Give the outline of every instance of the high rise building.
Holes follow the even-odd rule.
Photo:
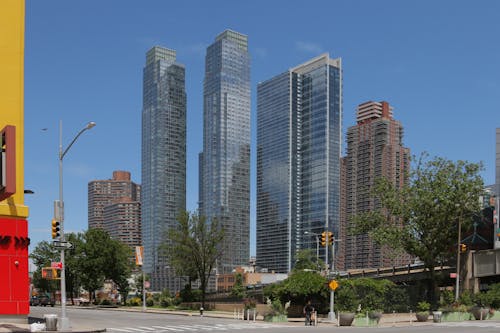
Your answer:
[[[140,185],[132,182],[130,172],[124,171],[114,171],[112,179],[104,180],[95,180],[88,183],[88,218],[89,228],[101,228],[109,233],[111,238],[119,241],[131,247],[131,251],[136,246],[142,246],[141,227]],[[132,263],[133,257],[130,258]]]
[[[347,129],[347,153],[343,160],[343,194],[342,198],[341,238],[338,265],[339,269],[346,269],[394,266],[408,264],[410,257],[405,254],[391,255],[392,251],[386,247],[379,247],[367,234],[353,235],[348,231],[350,225],[350,216],[380,208],[371,192],[377,179],[383,177],[388,178],[396,187],[402,187],[407,180],[406,176],[409,171],[409,162],[410,154],[409,149],[403,146],[403,128],[400,122],[393,118],[393,108],[386,102],[374,102],[370,101],[357,106],[357,124]]]
[[[297,251],[303,249],[313,249],[315,254],[321,233],[327,230],[337,234],[339,226],[340,192],[341,125],[342,117],[342,74],[341,59],[330,59],[329,54],[324,54],[259,84],[257,95],[257,265],[285,274],[293,268]],[[321,247],[319,254],[323,261],[327,260],[326,247]],[[331,263],[331,252],[327,261]]]
[[[142,193],[141,197],[142,219],[142,235],[144,250],[144,264],[143,268],[151,277],[151,289],[157,291],[167,288],[173,291],[180,290],[182,282],[176,277],[168,264],[167,258],[159,252],[159,246],[165,242],[166,230],[176,225],[176,219],[180,211],[186,210],[186,109],[185,70],[184,66],[176,62],[176,52],[166,48],[155,46],[146,53],[146,62],[143,72],[142,144]]]
[[[235,267],[248,263],[250,256],[249,240],[250,228],[249,214],[250,196],[250,65],[247,36],[231,30],[226,30],[217,36],[214,43],[207,48],[205,61],[203,131],[203,151],[200,155],[200,176],[199,205],[200,213],[210,221],[215,218],[219,221],[225,230],[224,255],[218,261],[219,273],[230,272]]]
[[[500,197],[500,128],[496,128],[496,162],[495,166],[496,172],[496,177],[495,181],[496,185],[495,194]]]
[[[103,213],[105,230],[107,231],[112,239],[118,240],[127,245],[133,250],[134,250],[136,246],[142,246],[141,227],[141,210],[140,201],[136,201],[128,197],[124,197],[117,200],[113,203],[104,207]]]
[[[109,232],[107,223],[105,223],[104,212],[105,207],[117,202],[122,198],[126,198],[133,202],[140,202],[140,185],[132,182],[130,172],[124,171],[114,171],[113,174],[112,179],[104,180],[93,180],[88,183],[88,228],[103,228]]]

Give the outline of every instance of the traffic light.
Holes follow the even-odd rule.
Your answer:
[[[333,245],[334,239],[333,234],[330,230],[328,233],[328,245]]]
[[[467,250],[467,245],[462,243],[461,245],[460,243],[460,251],[461,253],[465,253]]]
[[[45,279],[51,280],[60,279],[59,269],[50,267],[46,267],[42,268],[42,278]]]
[[[57,239],[61,236],[60,233],[60,222],[55,219],[52,219],[51,224],[52,222],[52,237],[53,239]]]
[[[327,237],[328,237],[326,232],[324,232],[326,231],[322,232],[321,237],[321,244],[322,246],[326,246],[327,242]]]

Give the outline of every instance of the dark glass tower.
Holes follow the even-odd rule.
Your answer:
[[[180,280],[174,278],[165,257],[159,254],[158,248],[165,238],[165,231],[176,224],[176,218],[181,210],[186,210],[186,109],[185,70],[184,66],[176,63],[176,51],[156,46],[147,52],[143,76],[142,144],[142,191],[141,195],[142,217],[142,236],[144,247],[144,270],[151,275],[151,288],[156,291],[168,288],[173,291],[181,289]]]
[[[235,266],[247,264],[249,260],[249,232],[250,177],[250,60],[248,51],[247,36],[227,29],[216,37],[216,41],[207,48],[204,85],[204,130],[203,152],[200,156],[200,178],[199,201],[200,213],[210,220],[217,218],[225,230],[224,256],[218,261],[219,272],[230,272]]]
[[[330,59],[328,54],[324,54],[258,85],[257,105],[257,265],[279,272],[289,272],[294,266],[296,252],[301,249],[316,249],[317,244],[316,236],[327,230],[337,233],[339,226],[340,166],[342,106],[342,72],[340,59]],[[326,260],[326,252],[323,246],[320,250],[320,259]]]

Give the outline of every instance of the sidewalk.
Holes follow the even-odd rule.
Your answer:
[[[396,327],[425,326],[434,325],[431,315],[427,322],[417,322],[414,313],[391,313],[383,315],[378,325],[373,324],[363,318],[357,318],[354,325],[360,327]],[[200,317],[199,311],[176,310],[172,310],[153,308],[148,308],[146,313],[154,313],[176,315],[194,317]],[[0,332],[30,332],[30,326],[29,324],[0,322]],[[236,313],[223,311],[204,311],[203,317],[232,319],[237,320]],[[105,329],[92,329],[76,325],[72,325],[71,330],[66,332],[79,333],[105,332]],[[116,308],[104,308],[107,310],[116,311],[143,312],[142,307],[120,307]],[[298,318],[288,318],[288,324],[292,326],[304,326],[304,318]],[[318,320],[318,325],[337,326],[337,321],[330,322],[325,318],[320,317]],[[44,322],[41,318],[28,317],[30,323],[37,322]],[[263,322],[263,315],[257,315],[256,321]],[[81,307],[82,310],[89,309],[98,309],[98,307]],[[65,331],[56,331],[60,333]]]
[[[28,323],[12,323],[0,322],[0,332],[31,332],[31,328],[30,324],[38,322],[43,323],[44,318],[28,317]],[[105,329],[93,329],[80,326],[76,325],[72,325],[71,329],[68,331],[54,331],[57,332],[62,332],[62,333],[66,332],[77,333],[96,333],[105,332]]]

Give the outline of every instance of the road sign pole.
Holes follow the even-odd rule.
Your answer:
[[[143,286],[143,305],[142,309],[144,313],[146,310],[146,281],[144,267],[142,267]]]
[[[330,293],[330,310],[328,315],[329,321],[333,321],[335,320],[334,305],[334,290],[335,289],[331,288]],[[335,241],[333,241],[332,244],[332,273],[336,272],[335,271],[335,262],[334,264],[335,258]]]

